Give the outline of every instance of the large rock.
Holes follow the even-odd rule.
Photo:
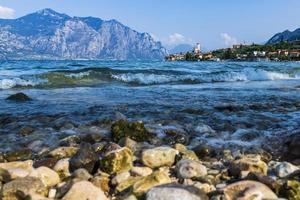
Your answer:
[[[177,174],[179,178],[188,179],[192,178],[196,178],[201,177],[207,175],[207,168],[198,161],[190,160],[182,160],[177,163],[176,168]]]
[[[240,181],[235,183],[234,183],[227,186],[223,189],[223,192],[227,200],[228,199],[237,199],[241,200],[258,199],[276,199],[278,198],[274,192],[269,188],[265,185],[259,182],[253,181]]]
[[[130,170],[133,166],[133,154],[131,150],[129,148],[125,147],[123,148],[112,151],[108,153],[102,158],[100,162],[100,166],[101,170],[107,173],[112,174],[125,172]]]
[[[166,184],[168,185],[164,185],[158,186],[153,188],[148,191],[146,196],[146,200],[207,200],[209,199],[207,195],[201,190],[195,187],[191,186],[187,186],[176,184]]]
[[[143,164],[151,168],[155,168],[163,166],[171,166],[174,164],[176,155],[178,154],[178,151],[172,148],[168,147],[156,147],[156,148],[144,150],[142,154],[142,158]]]
[[[76,183],[75,183],[67,193],[62,199],[63,200],[108,200],[103,191],[99,188],[95,186],[90,182],[86,181],[81,181]]]
[[[230,165],[229,169],[229,173],[234,176],[237,177],[239,177],[243,174],[241,173],[247,172],[245,173],[252,172],[261,173],[265,175],[267,175],[268,166],[267,165],[265,162],[261,161],[259,157],[251,156],[246,156],[246,157],[233,161]]]
[[[77,152],[70,160],[70,170],[73,171],[80,168],[85,168],[89,173],[93,173],[95,169],[95,166],[99,159],[98,158],[91,145],[86,143],[83,143],[80,147],[80,148]]]
[[[7,100],[20,102],[31,101],[32,99],[25,94],[20,92],[21,93],[18,93],[11,95],[8,97],[7,96]]]
[[[45,196],[47,193],[47,189],[46,187],[40,179],[33,177],[26,177],[24,178],[19,178],[10,182],[5,184],[2,189],[1,194],[2,200],[19,200],[20,198],[33,193],[43,195]]]
[[[20,161],[4,163],[0,163],[0,181],[7,182],[8,182],[17,178],[23,178],[27,176],[32,172],[33,168],[33,161],[29,160],[27,161]]]
[[[299,168],[287,162],[283,162],[279,164],[278,164],[275,169],[276,175],[281,178],[283,178],[295,172],[300,170]]]
[[[150,189],[156,186],[164,184],[171,183],[171,179],[169,177],[165,172],[161,171],[157,171],[148,176],[144,177],[136,182],[133,186],[133,193],[139,196],[145,193]]]
[[[117,142],[121,139],[125,137],[128,137],[138,142],[146,141],[149,140],[150,136],[150,135],[144,126],[144,123],[142,122],[130,122],[121,119],[113,123],[111,128],[112,136],[114,141]]]
[[[46,167],[40,167],[34,170],[33,170],[29,176],[38,178],[43,182],[45,186],[50,187],[57,185],[60,181],[60,178],[58,174],[54,171],[53,170]]]

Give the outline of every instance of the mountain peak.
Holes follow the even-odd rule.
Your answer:
[[[68,15],[61,13],[57,12],[54,10],[50,8],[47,8],[40,10],[35,13],[32,14],[36,14],[46,16],[57,18],[62,18],[69,17]]]

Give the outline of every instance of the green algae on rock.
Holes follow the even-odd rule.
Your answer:
[[[129,148],[125,147],[123,148],[112,151],[108,153],[101,159],[100,164],[100,168],[105,172],[111,174],[117,174],[123,172],[129,171],[133,166],[133,154],[131,150]]]
[[[114,141],[117,142],[121,139],[125,137],[128,137],[138,142],[148,141],[150,138],[150,134],[146,129],[143,122],[129,122],[126,120],[122,119],[113,123],[111,127],[112,136]]]
[[[5,99],[7,100],[20,102],[31,101],[32,99],[25,94],[21,92],[19,93],[18,93],[11,95]]]
[[[290,181],[287,181],[285,185],[281,188],[280,194],[290,200],[299,200],[300,198],[300,182],[298,181],[292,180],[288,180]]]

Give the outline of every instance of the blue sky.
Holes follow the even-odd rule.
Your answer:
[[[143,32],[148,32],[167,46],[173,46],[180,43],[194,43],[199,42],[204,46],[209,49],[224,47],[231,45],[238,42],[257,43],[263,43],[274,34],[288,29],[293,30],[300,27],[300,17],[299,13],[300,5],[300,0],[193,0],[106,0],[0,0],[0,17],[11,17],[16,18],[43,8],[51,8],[57,11],[66,13],[72,16],[95,16],[104,19],[116,19],[134,29]]]

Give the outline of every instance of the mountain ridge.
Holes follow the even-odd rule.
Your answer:
[[[286,41],[288,42],[292,42],[295,41],[300,40],[300,28],[296,29],[294,31],[286,30],[282,32],[276,34],[268,40],[266,44],[274,44]]]
[[[0,58],[5,59],[89,59],[93,60],[100,59],[115,59],[119,60],[136,59],[163,59],[167,52],[160,42],[155,41],[148,33],[141,33],[134,30],[116,20],[104,20],[92,16],[86,17],[73,17],[47,8],[16,19],[0,19]]]

